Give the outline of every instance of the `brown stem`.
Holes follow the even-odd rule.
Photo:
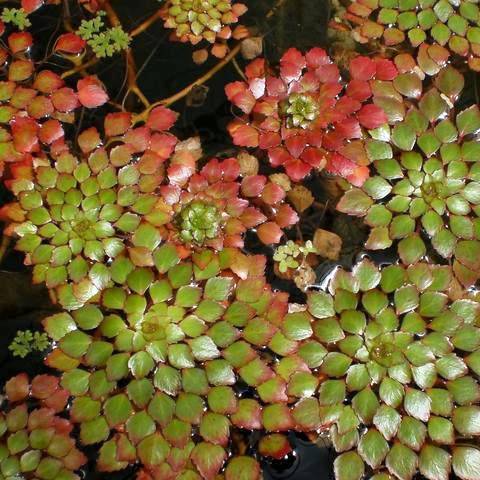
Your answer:
[[[150,103],[138,86],[136,72],[137,70],[135,60],[131,48],[126,49],[127,75],[128,89],[126,94],[126,98],[130,92],[134,93],[144,105],[144,106],[149,109]],[[108,0],[103,3],[103,7],[112,26],[117,27],[121,27],[122,25],[118,16]]]
[[[99,59],[96,57],[94,57],[85,63],[82,63],[78,65],[73,68],[66,71],[61,75],[61,78],[65,79],[77,73],[83,72],[84,71],[99,62]]]
[[[276,4],[272,7],[270,11],[266,14],[266,18],[268,19],[272,17],[275,14],[276,10],[280,8],[286,1],[287,0],[277,0]]]
[[[216,73],[226,66],[239,52],[241,47],[239,42],[229,53],[225,58],[218,63],[210,70],[195,81],[177,93],[169,97],[156,102],[148,107],[148,108],[134,118],[134,122],[137,123],[146,120],[150,111],[157,106],[163,105],[164,106],[168,106],[178,101],[188,95],[194,88],[203,84],[213,77]]]
[[[132,30],[129,34],[132,39],[146,30],[154,23],[161,18],[161,10],[159,10],[156,12]]]

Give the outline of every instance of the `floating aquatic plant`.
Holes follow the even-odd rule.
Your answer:
[[[35,376],[30,383],[27,375],[21,374],[10,379],[5,386],[7,404],[0,414],[0,473],[4,479],[17,478],[37,478],[41,480],[48,480],[53,478],[65,480],[79,480],[80,476],[74,473],[88,460],[77,448],[71,433],[74,425],[68,420],[57,415],[66,408],[69,394],[59,386],[59,378],[48,375]]]
[[[102,443],[98,464],[100,471],[119,470],[138,457],[151,476],[180,474],[192,470],[205,479],[213,478],[226,463],[231,428],[264,429],[268,432],[286,431],[292,428],[309,428],[310,419],[303,416],[311,401],[301,402],[314,394],[318,380],[308,367],[315,368],[324,348],[314,340],[302,348],[301,341],[305,335],[294,328],[309,322],[295,314],[288,314],[287,294],[273,292],[262,276],[265,259],[243,257],[250,265],[250,272],[245,280],[238,280],[230,267],[238,271],[239,263],[227,248],[216,255],[207,251],[193,255],[191,261],[181,261],[174,245],[163,245],[157,255],[157,277],[148,269],[136,269],[126,277],[130,292],[120,288],[107,289],[102,296],[102,306],[87,305],[70,314],[60,313],[46,319],[44,325],[51,338],[57,342],[57,348],[47,357],[47,364],[63,371],[62,385],[76,395],[71,411],[73,421],[80,424],[80,437],[83,444]],[[259,468],[257,463],[233,457],[226,468],[233,475],[244,462],[247,478],[259,479]],[[234,388],[240,381],[258,393],[252,398],[239,398]],[[281,357],[298,352],[298,357],[281,359],[276,363],[260,351],[264,345]],[[274,444],[269,446],[263,448],[265,455],[277,455]],[[194,429],[198,431],[198,440],[191,437]],[[123,432],[110,437],[111,429]]]
[[[296,49],[290,49],[281,57],[279,75],[269,67],[264,59],[256,59],[246,69],[247,82],[234,82],[226,86],[226,94],[230,101],[243,112],[244,116],[230,123],[228,128],[235,144],[248,147],[257,147],[267,151],[270,164],[275,167],[282,166],[293,181],[300,181],[313,170],[319,171],[323,169],[347,178],[353,183],[361,185],[368,175],[368,158],[364,151],[362,141],[366,129],[375,129],[388,122],[388,117],[374,98],[388,95],[391,82],[397,75],[397,69],[391,60],[357,57],[350,62],[350,82],[342,82],[339,70],[323,49],[313,48],[304,55]]]
[[[468,457],[477,458],[473,446],[469,447],[466,439],[479,436],[480,403],[480,387],[478,383],[480,332],[478,325],[480,304],[462,293],[450,267],[419,263],[413,266],[393,265],[380,269],[366,259],[356,265],[351,272],[339,269],[329,283],[330,294],[313,294],[309,300],[310,309],[319,314],[314,328],[315,336],[328,350],[320,369],[329,378],[320,386],[319,397],[322,424],[331,426],[332,439],[337,452],[343,452],[335,461],[336,479],[361,479],[366,471],[395,477],[404,480],[411,479],[418,471],[429,480],[449,479],[453,469],[458,478],[473,479]]]
[[[75,34],[90,46],[95,55],[99,58],[111,57],[115,54],[125,50],[129,47],[130,39],[129,35],[125,32],[121,26],[106,28],[103,19],[105,12],[99,11],[94,18],[87,20],[82,20],[81,24]],[[57,45],[57,49],[61,51],[65,51],[65,41],[63,47]],[[74,38],[68,34],[68,38],[72,45]],[[77,42],[79,46],[82,44]]]
[[[426,41],[436,43],[442,46],[447,46],[451,52],[468,59],[469,66],[474,70],[478,71],[480,67],[479,55],[480,51],[480,16],[478,6],[473,2],[465,1],[451,2],[444,0],[421,1],[413,0],[400,0],[360,1],[354,0],[348,7],[343,19],[354,24],[353,35],[356,40],[364,43],[381,39],[384,45],[391,47],[407,41],[413,46],[417,47]]]
[[[28,355],[34,352],[42,352],[48,348],[49,344],[48,335],[44,332],[25,330],[23,331],[19,330],[10,344],[8,348],[12,353],[13,356],[24,358]]]
[[[477,156],[479,145],[474,135],[480,128],[480,113],[476,105],[459,112],[450,107],[463,89],[464,80],[461,74],[452,67],[447,67],[436,76],[433,87],[422,93],[422,82],[413,72],[403,73],[394,81],[394,85],[413,100],[414,105],[403,118],[391,129],[384,129],[382,139],[372,139],[367,146],[375,155],[373,166],[375,174],[360,187],[348,190],[338,204],[339,211],[364,217],[371,230],[366,246],[370,249],[382,249],[390,247],[397,239],[400,258],[407,264],[416,262],[426,254],[427,250],[422,234],[430,239],[433,250],[446,259],[454,258],[454,271],[465,286],[473,284],[478,277],[480,245],[477,229],[480,221],[477,214],[480,191]]]
[[[18,9],[14,8],[3,8],[1,15],[2,22],[16,26],[18,29],[22,31],[31,26],[31,23],[29,19],[26,11],[22,8]]]
[[[310,253],[316,253],[316,249],[310,240],[301,245],[290,240],[285,244],[277,247],[273,256],[273,260],[278,263],[280,272],[284,273],[291,269],[297,269],[305,260]]]
[[[232,30],[232,25],[238,23],[239,19],[248,9],[245,5],[234,0],[169,0],[164,7],[163,15],[165,28],[174,29],[174,37],[182,42],[189,42],[195,46],[204,40],[212,45],[211,53],[218,58],[223,58],[228,51],[226,41],[232,37],[236,39],[244,38],[248,33],[244,26],[238,26]],[[206,60],[206,56],[201,59]]]
[[[177,140],[174,136],[163,131],[172,125],[176,117],[170,110],[161,108],[152,112],[147,127],[130,130],[130,115],[109,116],[106,122],[106,134],[124,133],[124,142],[108,149],[102,146],[99,134],[95,129],[86,130],[79,137],[79,157],[65,146],[54,153],[33,163],[24,162],[14,169],[14,177],[8,184],[19,200],[4,207],[4,215],[13,221],[8,228],[8,233],[20,237],[15,248],[27,254],[26,263],[34,266],[34,282],[45,282],[56,300],[66,308],[78,308],[105,288],[108,277],[107,259],[113,259],[125,251],[134,262],[141,264],[161,240],[157,231],[154,209],[158,197],[154,193],[161,178],[160,166],[170,154]],[[144,153],[140,161],[133,161],[133,155]]]

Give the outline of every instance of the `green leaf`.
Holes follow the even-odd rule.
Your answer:
[[[317,292],[311,292],[308,296],[307,303],[309,312],[315,317],[320,319],[324,318],[331,317],[335,314],[333,300],[332,296],[324,292],[319,291]]]
[[[474,446],[460,446],[454,448],[453,453],[452,462],[453,470],[456,476],[463,480],[477,480],[480,469],[480,450]]]
[[[388,443],[380,433],[375,429],[371,429],[361,437],[358,447],[358,452],[363,459],[372,469],[376,470],[383,462],[389,450],[389,447]]]
[[[398,246],[398,251],[401,259],[403,263],[408,264],[414,264],[420,260],[426,253],[426,248],[424,243],[420,236],[416,235],[411,235],[411,236],[401,240]]]
[[[451,459],[450,454],[441,448],[431,445],[425,445],[422,449],[419,456],[419,469],[423,476],[430,480],[448,480],[451,468]]]
[[[431,406],[431,401],[427,394],[421,391],[410,388],[407,388],[404,400],[404,405],[405,409],[409,415],[422,421],[427,422],[430,416]]]
[[[261,475],[260,471],[260,467],[258,463],[254,458],[246,456],[236,456],[231,459],[227,466],[225,470],[225,480],[257,480]]]
[[[476,133],[480,128],[480,110],[477,105],[472,105],[472,106],[464,110],[457,115],[456,120],[457,127],[459,132],[460,136]]]
[[[204,297],[216,301],[223,301],[227,299],[231,291],[232,285],[232,279],[227,277],[215,277],[208,280],[205,286]]]
[[[227,457],[225,450],[221,446],[203,442],[196,445],[191,454],[191,459],[203,478],[213,479],[218,474],[224,463]]]
[[[411,151],[415,145],[416,139],[416,134],[414,130],[410,126],[406,124],[398,124],[393,128],[392,133],[392,140],[395,145],[402,150],[407,151]]]
[[[396,434],[399,427],[401,421],[401,417],[399,413],[394,409],[386,405],[382,405],[377,411],[374,417],[373,422],[377,429],[380,431],[387,441],[391,440]]]
[[[71,316],[67,312],[63,312],[47,317],[43,322],[44,328],[48,334],[53,340],[58,341],[64,337],[67,333],[74,331],[77,327],[75,322]]]
[[[358,393],[352,400],[352,406],[355,412],[361,420],[363,424],[370,425],[380,405],[377,397],[370,388],[366,388]]]
[[[457,431],[462,435],[467,436],[471,436],[480,435],[480,407],[476,406],[463,406],[455,409],[453,413],[452,421]]]
[[[368,210],[373,203],[373,200],[366,194],[361,190],[357,188],[352,188],[345,193],[337,205],[337,210],[343,213],[348,213],[346,214],[362,217],[360,216],[365,216]]]
[[[400,443],[395,443],[386,458],[386,465],[391,474],[401,479],[408,480],[412,479],[417,470],[418,462],[418,456],[411,450]]]
[[[112,427],[123,424],[128,420],[133,411],[132,406],[128,398],[125,394],[118,394],[106,400],[104,406],[104,411],[105,417],[109,425]]]
[[[150,435],[154,433],[156,429],[154,420],[149,416],[147,412],[143,411],[138,412],[133,414],[128,420],[126,424],[126,430],[130,439],[133,443],[137,443],[141,440]]]
[[[364,463],[361,457],[355,452],[348,452],[342,454],[336,458],[334,462],[334,466],[335,478],[338,480],[359,480],[363,477],[365,469]]]

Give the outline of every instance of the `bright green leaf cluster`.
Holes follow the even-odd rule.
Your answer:
[[[284,274],[289,269],[297,269],[303,262],[310,253],[316,253],[316,249],[313,245],[311,241],[307,241],[304,245],[298,244],[292,241],[288,241],[287,243],[276,248],[272,259],[279,264],[279,271]]]
[[[106,12],[98,12],[96,16],[90,20],[83,20],[76,33],[86,41],[98,58],[110,57],[117,53],[128,49],[131,39],[129,35],[125,32],[121,26],[118,26],[106,29],[102,18]]]
[[[480,129],[480,111],[477,104],[456,114],[447,100],[456,98],[462,90],[464,82],[462,75],[451,67],[446,67],[435,77],[435,86],[421,95],[421,82],[414,72],[401,74],[393,81],[399,90],[407,96],[417,96],[416,106],[410,109],[403,120],[390,129],[383,129],[381,139],[373,139],[366,144],[373,160],[375,175],[365,181],[362,187],[348,190],[339,203],[338,210],[363,217],[371,229],[365,248],[374,250],[389,248],[394,241],[399,241],[398,249],[401,260],[408,265],[419,261],[426,253],[427,247],[418,232],[422,228],[436,252],[445,259],[454,258],[454,271],[462,283],[468,286],[474,283],[480,274],[480,171],[478,161],[480,145],[475,135]]]
[[[342,453],[335,461],[336,476],[339,480],[346,478],[359,480],[370,467],[377,474],[385,470],[398,479],[410,479],[418,471],[428,479],[449,478],[453,457],[453,470],[463,479],[460,457],[466,452],[453,446],[457,437],[475,437],[480,435],[480,386],[477,379],[480,368],[480,303],[472,299],[453,296],[455,281],[450,267],[419,263],[409,267],[393,265],[380,269],[368,260],[363,260],[350,272],[338,269],[328,286],[333,295],[318,299],[312,294],[309,300],[310,309],[321,318],[314,326],[315,336],[329,349],[320,368],[328,378],[320,387],[319,398],[322,423],[331,425],[332,440],[337,451]]]
[[[453,2],[446,0],[375,0],[366,2],[355,0],[348,7],[345,19],[350,20],[355,19],[354,37],[363,43],[381,38],[386,46],[398,45],[407,40],[413,47],[417,47],[426,41],[446,47],[452,52],[462,57],[468,58],[469,64],[472,69],[478,71],[480,67],[480,11],[476,2],[461,0],[457,2]]]
[[[31,23],[26,12],[23,8],[18,9],[16,8],[3,8],[1,16],[1,20],[6,23],[9,23],[17,27],[18,29],[23,31],[26,28],[30,27]]]
[[[28,355],[34,352],[42,352],[47,349],[50,343],[47,334],[36,331],[26,330],[22,331],[20,329],[8,347],[14,356],[18,356],[24,358]]]

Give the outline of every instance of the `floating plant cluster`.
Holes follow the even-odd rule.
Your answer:
[[[388,47],[410,41],[409,51],[362,55],[352,52],[345,68],[318,46],[304,53],[292,47],[283,54],[278,67],[259,57],[246,66],[243,79],[226,85],[225,92],[237,115],[228,125],[234,156],[204,156],[198,139],[181,139],[172,132],[178,115],[164,101],[150,104],[130,77],[129,88],[146,107],[132,113],[113,101],[99,78],[88,74],[87,65],[123,52],[131,69],[135,33],[124,30],[109,1],[78,1],[86,17],[52,42],[50,54],[73,65],[66,73],[46,69],[35,55],[30,16],[48,2],[23,0],[17,9],[3,10],[0,95],[0,159],[4,182],[14,199],[0,208],[5,230],[32,269],[33,282],[45,285],[59,310],[43,319],[41,332],[19,331],[9,350],[22,358],[35,351],[44,353],[45,374],[30,378],[22,372],[5,382],[0,419],[0,479],[77,480],[93,448],[93,468],[105,475],[133,466],[138,480],[259,480],[264,461],[281,460],[293,452],[288,434],[299,431],[314,439],[326,432],[335,451],[334,473],[337,480],[477,479],[480,466],[480,299],[475,289],[480,276],[480,106],[461,103],[467,69],[477,70],[478,6],[469,2],[355,1],[336,17],[335,28],[350,33],[356,41]],[[233,0],[169,0],[155,14],[178,42],[211,45],[211,54],[228,62],[240,48],[238,41],[251,35],[245,26],[232,27],[248,8]],[[302,236],[303,213],[316,204],[311,179],[332,179],[342,189],[336,208],[341,213],[361,218],[368,233],[362,256],[348,268],[338,266],[325,282],[317,282],[315,269],[319,257],[339,259],[333,233],[318,230],[307,239]],[[296,303],[268,282],[275,275],[302,287],[304,302]],[[86,109],[102,108],[102,124],[71,130]],[[368,256],[368,250],[398,251],[398,261],[377,265]],[[254,446],[236,445],[236,437],[256,431]],[[199,64],[209,55],[202,49],[194,55]]]

